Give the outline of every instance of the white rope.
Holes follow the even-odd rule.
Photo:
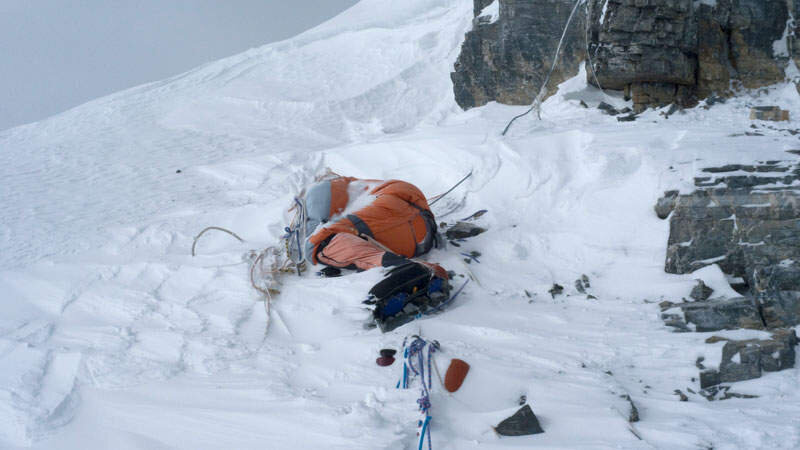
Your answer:
[[[586,0],[577,0],[572,10],[562,33],[562,35],[556,50],[551,67],[531,107],[525,112],[512,118],[507,125],[501,135],[505,136],[510,127],[517,119],[529,114],[532,110],[537,110],[537,116],[541,121],[541,115],[540,106],[547,89],[547,85],[554,70],[558,62],[562,46],[571,23],[579,5]]]

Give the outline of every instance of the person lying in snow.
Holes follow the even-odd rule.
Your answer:
[[[342,268],[361,271],[379,267],[392,267],[385,279],[371,289],[369,302],[375,304],[374,319],[383,331],[388,331],[434,308],[448,298],[450,289],[447,272],[437,264],[411,260],[425,254],[438,245],[436,222],[425,197],[415,185],[399,180],[363,180],[350,177],[337,177],[313,184],[296,201],[296,208],[299,216],[287,230],[290,257],[295,263],[320,264],[328,266],[320,272],[327,276],[338,276]]]

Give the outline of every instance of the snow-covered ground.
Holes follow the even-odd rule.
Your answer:
[[[715,266],[685,277],[663,272],[668,223],[655,218],[652,207],[665,189],[689,189],[697,169],[710,165],[794,158],[784,150],[800,148],[797,136],[764,127],[765,136],[731,136],[749,130],[749,106],[777,104],[796,113],[800,106],[794,86],[776,86],[706,109],[698,108],[666,118],[652,110],[630,124],[579,105],[580,98],[593,107],[602,99],[621,106],[623,100],[586,87],[583,74],[563,84],[558,94],[545,102],[541,122],[526,116],[501,138],[506,121],[524,109],[494,104],[464,112],[455,105],[448,75],[472,18],[472,2],[463,0],[364,0],[340,16],[295,38],[212,63],[182,75],[99,99],[44,121],[0,132],[0,448],[416,448],[417,389],[395,390],[400,364],[384,368],[374,364],[380,347],[399,347],[405,335],[418,332],[441,343],[440,367],[456,356],[472,364],[464,386],[453,395],[434,385],[432,434],[434,448],[795,448],[800,446],[800,371],[795,368],[734,385],[735,391],[761,397],[710,402],[686,389],[698,390],[696,358],[718,359],[719,345],[703,344],[709,333],[671,333],[659,319],[658,301],[685,298],[697,277],[724,291],[724,278]],[[475,279],[448,310],[385,334],[363,328],[365,292],[382,276],[378,270],[326,280],[312,275],[284,279],[283,292],[273,301],[269,331],[263,301],[250,286],[243,254],[277,242],[294,192],[325,168],[358,177],[407,179],[431,196],[442,192],[472,169],[475,175],[434,208],[440,221],[452,221],[485,207],[490,212],[479,220],[490,231],[455,248],[435,251],[427,258]],[[525,394],[547,433],[533,436],[500,439],[490,428],[515,410],[520,396]],[[221,233],[203,236],[195,259],[189,254],[194,235],[209,224],[230,228],[247,240],[242,244]],[[584,273],[590,278],[592,299],[577,293],[572,282]],[[626,393],[637,404],[642,421],[629,425]],[[481,251],[480,263],[464,264],[459,251]],[[554,282],[565,286],[565,295],[552,298],[548,291]],[[797,114],[780,128],[800,128]],[[680,403],[676,388],[690,396]],[[727,332],[740,337],[760,332]]]

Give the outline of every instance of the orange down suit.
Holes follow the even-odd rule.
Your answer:
[[[348,177],[340,177],[329,181],[316,191],[330,192],[328,217],[317,217],[323,224],[307,238],[308,259],[315,264],[319,263],[342,268],[348,267],[364,270],[374,267],[400,264],[410,258],[426,253],[434,246],[436,228],[435,220],[425,197],[417,187],[404,181],[392,180],[383,182],[374,180],[360,180]],[[368,194],[373,197],[369,203],[354,211],[346,211],[351,200],[350,195]]]

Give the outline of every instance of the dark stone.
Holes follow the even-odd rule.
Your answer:
[[[630,423],[634,423],[640,421],[639,413],[638,409],[631,398],[629,394],[625,394],[620,397],[624,399],[629,403],[630,408],[629,413],[628,420]]]
[[[716,386],[712,386],[706,389],[701,389],[700,394],[709,401],[721,400],[725,400],[733,398],[749,399],[750,398],[758,398],[758,395],[742,394],[730,391],[731,387],[722,385],[723,386],[718,385]]]
[[[701,280],[696,280],[697,284],[693,288],[690,293],[690,297],[696,301],[702,301],[706,300],[710,297],[713,292],[713,289],[709,287]]]
[[[678,200],[678,191],[668,191],[664,192],[664,196],[658,199],[655,206],[656,214],[659,219],[666,219],[675,207]]]
[[[537,418],[528,404],[526,404],[513,415],[499,423],[495,429],[498,434],[504,436],[519,436],[545,433],[541,427]]]
[[[459,221],[454,225],[445,231],[446,238],[452,240],[469,238],[480,234],[486,231],[486,229],[467,222],[463,222]]]
[[[720,376],[719,372],[715,370],[704,370],[706,371],[701,371],[699,375],[701,388],[706,388],[712,386],[717,385],[721,383]]]
[[[620,117],[616,117],[619,122],[631,122],[636,120],[638,116],[634,113],[628,115]]]
[[[551,294],[552,298],[563,293],[563,286],[560,285],[556,283],[554,283],[552,287],[548,292]]]
[[[591,287],[590,284],[588,276],[587,277],[584,273],[579,279],[575,280],[574,284],[576,289],[579,293],[585,294],[587,289]]]
[[[727,341],[722,350],[722,361],[718,370],[711,370],[700,372],[700,378],[701,388],[706,388],[720,383],[741,381],[761,377],[762,372],[773,372],[795,367],[795,347],[798,342],[794,329],[781,329],[774,332],[771,339],[763,340],[754,339],[746,340],[737,340],[719,339]]]
[[[675,391],[674,389],[674,394],[679,396],[679,401],[684,402],[688,401],[688,397],[680,390],[676,389]]]
[[[607,103],[603,102],[602,102],[598,105],[598,109],[599,109],[607,114],[611,115],[615,115],[619,114],[619,110],[618,112],[614,107]]]

